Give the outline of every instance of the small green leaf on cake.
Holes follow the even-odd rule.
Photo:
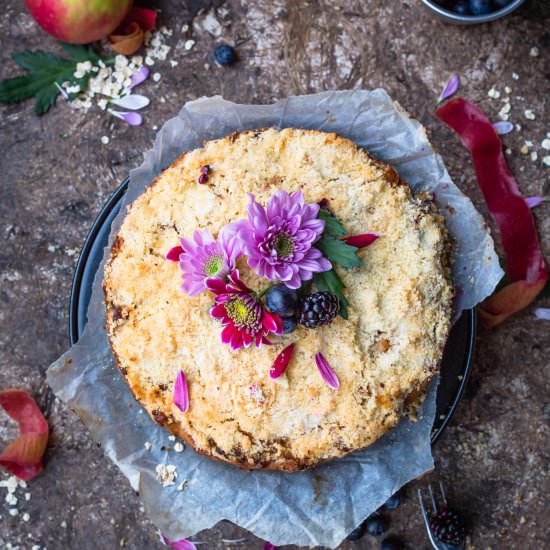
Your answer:
[[[343,241],[330,236],[324,235],[315,245],[330,262],[336,263],[346,268],[353,268],[362,265],[362,261],[357,254],[358,248],[347,244]]]
[[[317,217],[325,222],[325,228],[324,233],[334,236],[343,236],[347,234],[347,232],[342,223],[338,219],[328,212],[320,210]]]

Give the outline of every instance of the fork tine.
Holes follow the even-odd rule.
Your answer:
[[[428,488],[430,497],[432,504],[434,514],[437,513],[437,504],[434,495],[432,487],[431,483],[430,485],[429,483]]]
[[[448,507],[447,501],[446,494],[443,482],[441,479],[439,482],[440,491],[444,505],[446,506],[444,507]]]
[[[427,513],[424,501],[422,490],[419,488],[417,492],[422,514],[425,522],[427,522]]]

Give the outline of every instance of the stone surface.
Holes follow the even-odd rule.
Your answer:
[[[72,274],[83,239],[102,204],[152,143],[156,126],[172,116],[183,102],[204,95],[222,94],[230,100],[262,103],[287,95],[333,89],[384,87],[428,128],[432,141],[442,154],[453,177],[486,216],[466,149],[433,115],[435,100],[452,71],[463,76],[462,94],[478,103],[495,121],[502,106],[503,86],[511,86],[511,120],[523,127],[504,137],[510,165],[525,195],[548,193],[550,169],[543,166],[541,142],[549,130],[550,3],[529,1],[513,15],[489,25],[458,27],[443,25],[422,7],[420,1],[346,0],[297,2],[292,0],[205,2],[159,1],[161,22],[173,29],[171,58],[179,63],[159,62],[155,67],[163,78],[145,83],[140,91],[153,99],[141,128],[132,128],[98,110],[74,112],[62,100],[47,116],[36,118],[31,101],[0,107],[0,282],[0,387],[28,388],[46,414],[52,430],[44,474],[32,481],[27,490],[18,490],[20,516],[10,516],[4,488],[0,490],[0,547],[30,549],[36,544],[49,549],[160,549],[156,532],[124,478],[89,437],[80,420],[55,399],[43,381],[46,368],[68,345],[68,308]],[[543,548],[547,539],[549,397],[548,388],[549,324],[534,318],[532,306],[497,329],[479,334],[472,378],[454,420],[434,450],[438,470],[428,478],[446,481],[451,501],[469,520],[471,548]],[[35,25],[19,0],[4,0],[1,21],[0,79],[18,73],[10,58],[11,52],[27,48],[60,49]],[[415,492],[424,481],[408,486],[402,508],[389,513],[391,532],[402,537],[409,549],[429,548],[419,515]],[[194,537],[208,549],[235,548],[261,549],[263,543],[244,531],[224,522]],[[210,59],[213,46],[223,40],[237,46],[240,62],[230,69],[217,68]],[[534,211],[546,257],[550,254],[550,209],[547,203]],[[367,535],[358,543],[343,543],[340,549],[379,548],[379,542]],[[0,445],[7,441],[14,428],[1,416]],[[538,159],[519,153],[525,140],[533,141]],[[502,99],[490,99],[486,93],[495,85]],[[524,109],[533,109],[536,120],[525,119]],[[184,49],[186,40],[197,41],[191,50]],[[540,49],[537,58],[528,55],[532,47]],[[108,146],[100,143],[103,135],[111,137]],[[548,298],[537,301],[539,306],[550,306]],[[33,495],[28,502],[22,496],[28,490]],[[186,22],[190,30],[180,32]]]

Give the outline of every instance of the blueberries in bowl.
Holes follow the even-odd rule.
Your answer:
[[[444,7],[460,15],[469,15],[473,16],[486,15],[492,12],[497,11],[509,5],[512,0],[443,0],[439,2]]]

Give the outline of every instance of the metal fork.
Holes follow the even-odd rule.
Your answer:
[[[436,539],[430,527],[430,521],[424,501],[422,489],[418,488],[418,496],[423,518],[427,531],[429,539],[434,549],[439,550],[464,550],[464,543],[458,546],[447,544]],[[440,509],[437,503],[431,483],[428,487],[429,494],[433,510],[433,514],[437,514]],[[443,483],[439,480],[440,497],[446,509],[448,506]]]

